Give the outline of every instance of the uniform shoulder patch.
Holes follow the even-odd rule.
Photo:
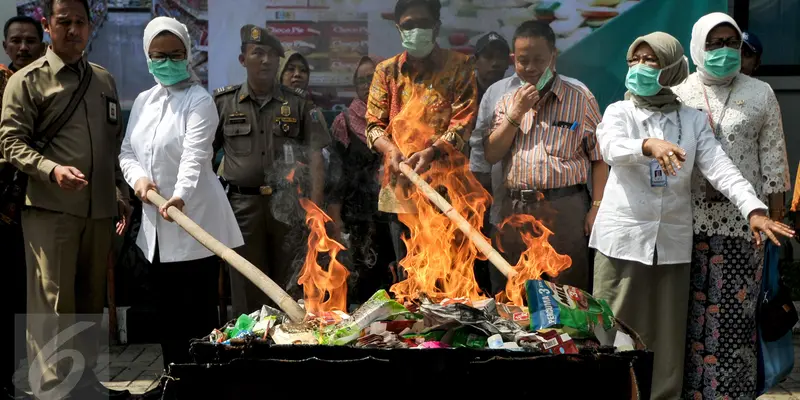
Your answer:
[[[229,85],[224,87],[218,88],[213,91],[213,94],[215,97],[221,95],[233,92],[241,87],[241,85]]]
[[[281,85],[283,90],[294,94],[305,99],[308,97],[308,93],[306,90],[299,88],[292,88],[285,85]]]
[[[106,71],[107,69],[100,65],[92,62],[88,63],[93,67],[103,71]]]

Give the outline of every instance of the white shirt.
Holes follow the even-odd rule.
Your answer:
[[[230,248],[243,246],[243,239],[236,220],[223,188],[212,170],[212,145],[219,120],[216,107],[210,94],[197,84],[181,89],[168,89],[159,84],[139,95],[134,102],[120,154],[120,165],[127,182],[132,188],[140,178],[145,177],[153,181],[164,198],[179,197],[185,202],[184,213],[212,236]],[[137,243],[149,261],[153,262],[157,238],[160,262],[190,261],[214,255],[176,224],[163,219],[154,205],[145,203]]]
[[[729,86],[705,86],[715,124],[719,124],[722,116],[721,128],[717,135],[721,146],[744,176],[754,187],[759,198],[766,203],[768,194],[787,192],[791,184],[780,107],[774,92],[767,83],[740,73]],[[693,178],[692,196],[694,204],[694,232],[752,239],[747,219],[726,218],[736,212],[735,206],[728,202],[706,202],[706,182],[698,173]],[[707,107],[702,84],[696,72],[683,83],[673,89],[685,105],[707,112]],[[725,101],[730,93],[727,109],[723,114]]]
[[[684,105],[679,111],[665,114],[637,108],[629,100],[610,104],[597,128],[597,137],[604,160],[612,167],[590,239],[590,246],[609,257],[652,265],[656,249],[659,265],[691,263],[692,235],[691,180],[694,166],[723,194],[734,203],[739,213],[745,217],[755,210],[768,208],[757,197],[752,185],[743,177],[712,134],[705,114]],[[677,144],[686,151],[686,161],[676,176],[668,176],[668,187],[650,187],[650,158],[641,154],[644,139],[653,137]],[[679,119],[682,126],[680,142],[678,124]]]

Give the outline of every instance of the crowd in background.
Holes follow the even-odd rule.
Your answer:
[[[143,202],[136,244],[154,272],[160,310],[164,364],[189,362],[188,343],[216,326],[218,258],[171,221],[167,210],[174,206],[297,297],[297,264],[305,238],[298,238],[309,199],[333,218],[328,233],[348,248],[346,266],[352,271],[350,303],[363,302],[376,290],[405,279],[406,240],[411,234],[401,215],[413,212],[398,194],[411,188],[399,168],[404,163],[423,176],[431,166],[458,151],[492,200],[481,228],[513,266],[527,247],[503,221],[513,215],[532,215],[554,233],[550,241],[557,253],[569,255],[572,267],[547,280],[579,288],[608,301],[615,315],[635,330],[655,353],[652,399],[754,398],[756,394],[756,307],[760,291],[765,242],[795,235],[782,221],[790,179],[780,108],[770,85],[749,76],[759,65],[763,46],[724,13],[707,14],[694,25],[688,51],[698,71],[691,73],[683,44],[668,33],[655,32],[633,40],[624,61],[628,66],[625,98],[601,112],[591,89],[576,79],[558,74],[556,36],[546,22],[522,22],[511,41],[492,31],[478,39],[473,56],[438,47],[441,5],[438,0],[397,0],[394,18],[405,51],[386,60],[364,54],[352,75],[356,97],[329,127],[308,88],[312,71],[304,55],[285,49],[266,27],[243,25],[239,61],[248,74],[244,82],[207,92],[191,71],[191,41],[186,26],[168,17],[153,18],[143,33],[143,50],[156,84],[136,98],[127,124],[123,124],[114,77],[99,65],[87,62],[84,50],[90,33],[87,0],[50,0],[42,23],[23,16],[6,22],[4,47],[13,62],[4,72],[0,145],[3,167],[28,177],[21,213],[4,213],[10,223],[2,223],[3,254],[27,295],[7,307],[7,315],[28,313],[26,341],[29,362],[33,362],[47,342],[71,324],[103,313],[108,258],[114,234],[123,235],[131,221],[131,194]],[[235,269],[229,269],[234,314],[248,313],[272,301]],[[426,109],[419,122],[436,134],[411,148],[398,128],[410,105]],[[475,276],[484,295],[494,296],[506,286],[505,278],[486,261],[476,261]],[[71,397],[127,398],[130,393],[105,389],[92,373],[84,373]],[[42,378],[40,391],[57,391],[68,364],[38,365]],[[96,354],[98,330],[88,330],[71,344],[84,355]],[[6,388],[8,398],[23,398],[10,381],[13,371],[9,361]],[[159,207],[152,204],[151,190],[168,200]],[[176,314],[191,324],[169,324]],[[41,44],[45,28],[53,44]],[[514,74],[505,77],[512,57]],[[87,355],[88,372],[96,361]]]

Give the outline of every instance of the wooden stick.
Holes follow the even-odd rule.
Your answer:
[[[279,286],[255,266],[237,253],[214,238],[188,217],[175,207],[170,207],[166,212],[175,222],[195,239],[238,271],[259,288],[285,312],[293,322],[302,322],[305,317],[305,311]],[[151,189],[147,194],[147,199],[158,207],[164,204],[167,200]]]
[[[513,277],[517,273],[507,261],[492,246],[479,231],[473,228],[469,222],[454,209],[450,203],[435,190],[410,167],[404,163],[400,163],[400,171],[413,183],[419,188],[421,192],[445,214],[449,218],[453,221],[456,225],[476,246],[501,273],[508,278]]]

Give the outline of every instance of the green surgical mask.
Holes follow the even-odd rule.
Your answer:
[[[740,50],[727,47],[723,47],[715,50],[706,51],[704,65],[705,70],[712,76],[718,78],[726,78],[739,72],[741,68],[741,57]]]
[[[536,84],[536,89],[541,92],[543,89],[550,81],[553,77],[554,76],[550,67],[547,67],[545,71],[543,72],[538,81]]]
[[[653,96],[660,92],[663,87],[660,83],[660,76],[663,71],[676,66],[686,59],[684,57],[669,65],[664,68],[659,69],[643,64],[637,64],[629,68],[626,78],[625,83],[626,88],[633,94],[644,97]]]
[[[402,45],[412,57],[421,58],[428,56],[433,50],[435,43],[433,39],[433,29],[424,29],[417,28],[409,30],[400,30],[402,41]]]
[[[189,79],[191,75],[188,69],[188,60],[175,61],[168,59],[162,60],[148,60],[148,67],[149,71],[155,78],[158,82],[165,86],[170,86]]]

